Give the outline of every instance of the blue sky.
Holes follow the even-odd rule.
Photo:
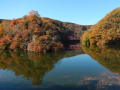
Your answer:
[[[0,18],[3,19],[11,19],[21,17],[25,15],[30,11],[33,10],[37,10],[42,17],[47,17],[63,21],[67,22],[71,22],[84,25],[88,24],[88,25],[97,23],[101,18],[102,18],[109,12],[116,8],[120,7],[120,0],[1,0],[0,3]]]

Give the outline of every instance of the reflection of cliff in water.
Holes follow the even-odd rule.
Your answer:
[[[11,70],[15,73],[16,76],[22,75],[24,77],[29,80],[30,79],[32,79],[33,85],[39,85],[42,81],[43,78],[46,73],[47,72],[48,72],[54,68],[54,64],[55,64],[61,59],[65,57],[69,57],[72,56],[83,53],[80,51],[69,51],[71,52],[66,52],[47,54],[37,54],[22,52],[18,53],[8,52],[1,52],[0,55],[0,69],[4,69]]]
[[[120,74],[120,49],[110,48],[105,48],[101,49],[93,47],[89,48],[83,47],[84,52],[88,54],[97,61],[101,64],[108,69],[113,72],[118,73]]]

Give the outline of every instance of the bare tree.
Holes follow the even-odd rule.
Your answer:
[[[38,11],[33,10],[31,11],[30,11],[28,15],[31,16],[35,16],[40,17],[39,13],[38,12]]]

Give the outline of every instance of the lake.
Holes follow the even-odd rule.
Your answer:
[[[103,49],[91,48],[93,49],[83,48],[83,52],[82,50],[77,50],[62,52],[57,53],[37,54],[28,53],[20,51],[15,53],[11,52],[0,52],[0,89],[3,90],[119,90],[120,88],[120,50],[118,49],[108,49],[110,48]]]

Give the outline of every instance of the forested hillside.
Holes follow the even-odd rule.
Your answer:
[[[102,47],[108,45],[106,46],[111,46],[112,44],[112,46],[120,44],[120,8],[118,8],[114,10],[108,14],[101,20],[95,25],[91,27],[91,29],[85,32],[82,39],[84,45],[91,46],[93,45],[96,46]]]
[[[0,20],[0,49],[3,50],[14,50],[21,49],[26,50],[32,52],[45,52],[54,51],[63,50],[67,48],[68,46],[69,37],[72,36],[73,38],[75,37],[80,38],[80,37],[83,33],[85,31],[90,28],[90,26],[80,25],[75,24],[71,23],[66,23],[59,21],[48,18],[46,18],[40,17],[40,16],[37,11],[31,11],[29,14],[21,18],[10,20]]]

